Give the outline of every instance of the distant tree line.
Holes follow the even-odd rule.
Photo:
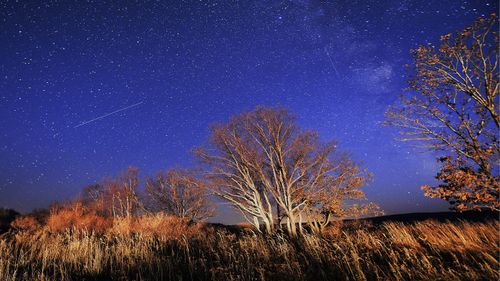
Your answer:
[[[210,200],[208,192],[203,180],[199,178],[192,172],[187,170],[171,169],[164,173],[160,173],[154,178],[147,178],[144,193],[140,192],[139,185],[138,169],[130,166],[127,170],[115,179],[106,179],[101,183],[89,185],[84,188],[79,199],[77,201],[89,209],[100,215],[108,217],[130,218],[136,215],[161,212],[191,221],[202,221],[214,215],[215,209],[214,203]]]
[[[83,207],[99,215],[109,217],[130,218],[136,215],[162,212],[192,221],[201,221],[215,215],[215,202],[211,199],[216,196],[232,206],[259,231],[270,233],[281,229],[294,237],[304,230],[303,226],[307,225],[309,231],[319,232],[335,218],[355,217],[381,212],[377,205],[365,202],[365,195],[361,188],[371,177],[369,173],[351,160],[346,153],[339,153],[335,142],[321,142],[317,133],[297,126],[291,113],[284,108],[258,107],[254,110],[233,116],[228,122],[212,125],[208,143],[193,150],[201,165],[196,169],[171,169],[146,179],[142,192],[139,186],[138,170],[132,167],[114,179],[107,179],[102,182],[85,187],[75,206]]]

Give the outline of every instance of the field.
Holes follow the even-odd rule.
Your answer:
[[[479,222],[426,220],[409,223],[389,221],[376,224],[360,221],[332,225],[321,235],[312,235],[305,233],[298,238],[290,238],[283,234],[263,236],[246,227],[231,228],[206,224],[190,224],[175,218],[162,215],[116,220],[109,223],[92,223],[95,229],[77,227],[67,228],[53,221],[41,226],[28,219],[17,222],[16,227],[0,236],[0,280],[234,280],[499,280],[499,233],[500,223],[496,220]]]

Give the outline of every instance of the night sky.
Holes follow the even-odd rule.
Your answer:
[[[419,45],[438,42],[439,36],[463,28],[476,18],[498,10],[498,1],[378,1],[303,1],[0,1],[0,207],[9,207],[25,212],[37,207],[46,207],[51,201],[72,198],[85,185],[116,174],[132,165],[140,169],[142,178],[170,167],[189,166],[195,162],[190,152],[191,148],[206,142],[210,124],[259,105],[285,106],[295,113],[300,126],[318,131],[324,140],[337,139],[341,148],[375,174],[374,180],[366,189],[368,198],[380,204],[387,214],[446,210],[448,205],[440,200],[424,198],[419,186],[424,183],[433,183],[437,167],[436,156],[395,140],[398,129],[381,125],[384,111],[403,93],[408,72],[403,65],[411,63],[409,51]],[[215,221],[234,222],[239,219],[223,207]]]

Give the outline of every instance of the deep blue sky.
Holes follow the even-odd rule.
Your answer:
[[[319,131],[322,138],[339,140],[341,149],[350,151],[353,157],[375,174],[374,180],[366,189],[369,199],[379,203],[387,213],[447,210],[447,203],[425,198],[419,188],[422,183],[432,183],[436,168],[435,155],[412,149],[408,144],[395,141],[397,129],[381,126],[384,110],[402,94],[407,73],[403,65],[411,62],[409,50],[421,44],[436,43],[439,36],[462,28],[478,17],[498,10],[497,1],[400,1],[303,1],[0,1],[0,206],[26,211],[75,195],[85,185],[117,173],[130,165],[138,167],[144,177],[173,166],[186,166],[192,163],[190,148],[206,141],[210,124],[261,104],[286,106],[294,112],[301,126]],[[228,209],[223,207],[217,220],[235,222]],[[78,125],[102,116],[106,116],[84,125]]]

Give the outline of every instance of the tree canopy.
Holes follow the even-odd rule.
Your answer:
[[[498,69],[498,18],[495,13],[487,18],[479,18],[473,24],[458,32],[441,36],[439,48],[432,45],[422,46],[412,51],[414,59],[414,75],[409,82],[409,91],[407,95],[402,96],[400,103],[393,106],[387,111],[386,123],[402,128],[403,140],[419,141],[424,147],[440,152],[441,169],[435,178],[443,182],[437,186],[424,185],[422,188],[427,196],[444,199],[450,202],[453,209],[459,210],[488,208],[499,211],[499,173],[498,169],[499,151],[498,138],[500,118],[498,111],[499,74]]]

